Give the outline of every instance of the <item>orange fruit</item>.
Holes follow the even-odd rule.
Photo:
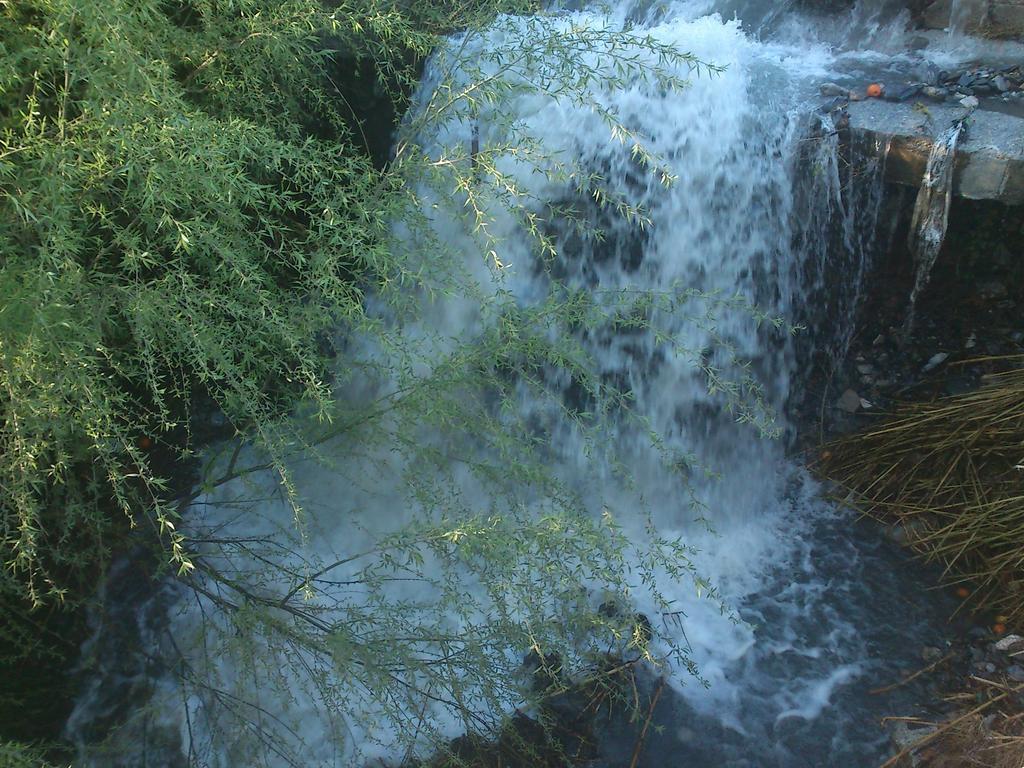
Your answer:
[[[877,83],[872,83],[867,86],[866,95],[871,98],[880,98],[883,92],[883,88],[881,84]]]
[[[956,589],[956,593],[957,597],[962,598],[967,598],[970,594],[970,590],[965,587],[960,587]]]
[[[1006,632],[1006,628],[1005,624],[997,623],[992,628],[994,633],[998,635],[1004,634]]]

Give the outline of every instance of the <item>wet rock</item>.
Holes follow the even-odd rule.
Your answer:
[[[922,89],[922,93],[929,98],[944,100],[948,97],[949,93],[947,89],[935,86],[926,86]]]
[[[852,389],[845,390],[836,403],[836,407],[847,413],[856,413],[861,407],[861,397]]]
[[[1002,75],[998,75],[993,79],[993,84],[999,92],[1004,93],[1011,89],[1011,83]]]
[[[935,732],[936,728],[932,726],[920,728],[910,728],[905,722],[895,721],[888,724],[891,740],[897,752],[911,749],[925,738]],[[922,765],[921,757],[914,752],[910,752],[909,765],[914,766]]]
[[[922,84],[914,84],[903,88],[893,93],[891,100],[899,102],[907,101],[922,92],[923,88]]]
[[[885,533],[886,537],[898,545],[903,546],[910,544],[924,529],[924,524],[920,521],[912,520],[906,522],[896,523],[885,528]]]
[[[969,109],[976,108],[980,103],[977,97],[972,95],[968,95],[958,101],[961,105]]]
[[[975,80],[974,76],[968,72],[963,72],[957,81],[957,86],[960,88],[967,88],[971,87]]]
[[[849,99],[851,96],[851,91],[848,89],[834,83],[828,82],[829,83],[824,83],[819,86],[819,92],[822,96],[829,97],[839,97],[845,99]]]
[[[1010,654],[1024,651],[1024,637],[1016,634],[1011,634],[1002,638],[994,644],[994,648],[998,651]]]
[[[1016,682],[1024,682],[1024,667],[1015,664],[1009,667],[1006,671],[1007,676],[1012,680]]]
[[[923,367],[923,372],[929,372],[933,370],[943,363],[949,357],[948,353],[941,352],[932,356]]]

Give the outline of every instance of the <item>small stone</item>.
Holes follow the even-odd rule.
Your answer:
[[[848,100],[851,94],[850,90],[834,83],[828,82],[820,85],[819,88],[819,92],[822,96],[829,97],[840,97]]]
[[[975,662],[974,667],[976,672],[983,674],[991,674],[995,672],[996,668],[995,664],[987,661],[980,662]]]
[[[963,98],[958,101],[963,106],[969,109],[976,108],[980,103],[977,97],[970,95]]]
[[[997,75],[992,82],[999,92],[1004,93],[1010,90],[1011,86],[1008,80],[1002,75]]]
[[[968,88],[974,83],[975,79],[973,75],[968,72],[964,72],[957,81],[957,86],[961,88]]]
[[[949,94],[947,89],[935,86],[926,86],[922,89],[922,93],[926,96],[930,98],[944,100]]]
[[[949,353],[937,353],[931,357],[923,367],[923,372],[928,372],[934,369],[943,363],[949,357]]]
[[[1024,682],[1024,667],[1015,664],[1010,666],[1006,671],[1007,676],[1016,682]]]
[[[919,84],[914,84],[901,89],[897,91],[892,95],[891,100],[899,102],[904,102],[918,95],[923,90],[923,86]]]
[[[924,738],[936,732],[937,728],[933,726],[911,729],[906,723],[899,721],[890,721],[887,726],[890,731],[890,736],[893,744],[898,751],[909,751],[909,765],[916,766],[921,765],[921,757],[913,750],[915,745],[919,744]]]
[[[874,373],[874,368],[871,364],[867,363],[861,363],[856,365],[857,372],[863,375],[870,375]]]
[[[976,334],[972,332],[966,341],[964,345],[966,349],[973,349],[977,344],[977,338]]]
[[[835,404],[839,409],[848,413],[856,413],[861,407],[861,398],[853,389],[846,389]]]
[[[998,651],[1006,653],[1014,653],[1017,651],[1024,650],[1024,637],[1016,634],[1009,634],[999,640],[994,644],[994,648]]]

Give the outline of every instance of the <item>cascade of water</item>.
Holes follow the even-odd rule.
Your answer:
[[[592,110],[513,90],[502,108],[552,156],[572,156],[583,170],[596,173],[625,201],[648,212],[648,227],[609,213],[558,176],[544,176],[508,157],[501,170],[528,192],[525,214],[571,205],[591,228],[554,218],[547,233],[559,248],[555,261],[544,260],[521,230],[522,216],[500,215],[493,228],[509,245],[500,271],[483,266],[466,231],[462,200],[431,200],[437,238],[464,255],[478,298],[449,297],[424,307],[424,319],[406,334],[447,340],[481,333],[487,328],[479,297],[511,296],[518,307],[536,306],[565,286],[598,296],[640,289],[668,296],[683,286],[697,292],[683,310],[649,309],[653,329],[599,326],[576,338],[640,419],[615,421],[608,427],[620,464],[603,464],[572,425],[522,381],[515,407],[543,438],[549,464],[595,516],[612,509],[626,534],[643,540],[649,523],[692,546],[692,564],[740,614],[739,622],[666,567],[650,569],[650,588],[634,591],[635,609],[655,618],[655,651],[683,644],[709,686],[694,685],[684,667],[669,670],[679,710],[707,725],[715,738],[670,746],[707,765],[798,765],[808,749],[847,765],[877,753],[879,738],[856,724],[870,705],[857,700],[851,682],[894,663],[879,656],[881,627],[894,615],[920,640],[923,631],[894,596],[877,595],[861,582],[890,577],[891,565],[872,545],[850,540],[843,515],[817,500],[815,484],[786,454],[785,441],[759,440],[707,387],[712,367],[744,388],[748,369],[785,430],[785,404],[801,381],[801,352],[792,340],[757,323],[750,301],[772,314],[817,321],[804,305],[821,299],[824,314],[853,313],[880,210],[879,173],[855,174],[828,117],[809,130],[807,98],[832,59],[824,49],[766,44],[747,38],[738,22],[694,12],[694,2],[678,2],[648,13],[622,2],[609,19],[581,10],[564,18],[565,25],[641,24],[652,38],[727,68],[715,77],[698,76],[680,93],[638,85],[613,92],[594,84],[594,97],[669,162],[678,179],[669,189],[639,172],[628,146],[609,140],[607,124]],[[161,673],[150,664],[146,722],[164,723],[161,760],[143,725],[127,734],[136,744],[113,756],[89,747],[104,682],[87,689],[67,729],[82,744],[84,765],[140,765],[140,749],[152,767],[186,760],[207,765],[356,765],[372,758],[399,760],[406,755],[379,690],[350,689],[323,667],[310,668],[306,651],[210,643],[217,630],[227,629],[214,584],[180,593],[162,640],[178,668]],[[470,473],[453,469],[450,486],[419,476],[419,494],[410,500],[406,485],[417,471],[393,445],[385,444],[341,456],[331,472],[312,462],[296,461],[291,474],[308,514],[302,537],[295,533],[292,508],[269,472],[226,485],[206,495],[188,514],[192,533],[232,542],[235,549],[209,558],[253,595],[287,594],[293,576],[371,553],[384,538],[421,519],[431,493],[468,508],[489,509],[488,489]],[[463,630],[474,618],[435,604],[432,582],[393,579],[375,591],[332,584],[338,598],[329,609],[313,601],[314,620],[328,627],[398,605],[417,611],[453,611],[447,630]],[[473,123],[454,121],[419,139],[434,158],[459,145],[477,150],[504,142],[509,120],[490,120],[484,109]],[[396,704],[408,729],[439,727],[427,737],[455,736],[465,725],[443,704],[421,695]],[[487,35],[459,43],[462,56],[501,45],[522,21],[506,18]],[[571,377],[547,371],[543,386],[585,412],[585,397]],[[519,660],[507,648],[493,656],[497,674],[513,674]],[[379,382],[353,398],[385,398],[398,382]],[[517,701],[480,701],[467,681],[468,701],[480,708],[517,706]],[[688,472],[666,464],[665,454],[694,457]],[[474,580],[466,576],[465,595],[487,605]],[[455,454],[477,450],[468,442],[443,447]],[[669,621],[655,592],[676,608]],[[539,501],[526,499],[527,515],[543,511]],[[446,563],[427,559],[423,567],[441,572]],[[658,433],[656,445],[639,423]]]
[[[924,175],[914,206],[908,241],[910,252],[914,255],[915,269],[915,278],[908,303],[908,309],[903,329],[904,336],[909,334],[913,326],[917,299],[929,281],[932,269],[944,242],[952,193],[957,143],[964,128],[964,121],[960,120],[935,138],[928,158]]]

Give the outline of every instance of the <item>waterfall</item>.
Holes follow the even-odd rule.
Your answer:
[[[957,143],[964,128],[964,120],[959,120],[934,139],[921,185],[914,205],[908,240],[909,251],[914,255],[915,277],[908,303],[908,309],[902,332],[907,336],[913,328],[917,299],[928,283],[932,270],[945,238],[952,195]]]
[[[936,632],[940,611],[909,613],[901,597],[899,556],[856,532],[846,514],[821,500],[818,486],[788,453],[786,404],[805,386],[807,355],[800,341],[763,320],[781,316],[823,325],[855,310],[880,213],[880,169],[854,174],[829,117],[812,119],[816,86],[835,62],[826,46],[768,44],[748,37],[739,21],[706,14],[708,3],[618,4],[609,18],[583,9],[560,16],[562,25],[640,29],[657,41],[725,68],[718,74],[679,72],[691,82],[681,92],[639,84],[613,91],[594,82],[593,96],[672,168],[671,186],[641,172],[629,145],[614,140],[595,110],[512,89],[502,108],[512,121],[482,109],[474,121],[452,120],[419,139],[430,157],[450,156],[453,146],[482,151],[507,141],[511,125],[536,139],[549,157],[570,157],[581,173],[594,173],[627,208],[644,210],[647,222],[611,213],[572,181],[506,157],[500,169],[526,191],[522,210],[498,213],[492,230],[506,245],[500,266],[483,258],[466,222],[466,197],[424,197],[434,233],[465,271],[465,292],[423,299],[418,321],[402,328],[404,339],[425,339],[435,355],[452,348],[452,340],[485,334],[507,312],[539,306],[566,287],[601,302],[642,290],[686,300],[646,307],[646,325],[599,323],[567,340],[595,361],[604,392],[621,394],[621,412],[611,411],[603,434],[616,455],[607,457],[551,399],[582,413],[595,408],[591,395],[564,371],[546,370],[510,384],[516,419],[532,428],[550,470],[593,520],[607,514],[633,542],[658,534],[685,542],[686,569],[637,561],[631,608],[652,618],[654,656],[685,648],[706,686],[679,660],[667,662],[672,718],[653,743],[649,765],[665,765],[666,755],[707,766],[867,764],[884,752],[884,738],[870,722],[882,704],[861,694],[867,681],[890,675]],[[199,579],[196,591],[162,583],[134,619],[145,626],[146,649],[134,718],[106,745],[91,740],[109,718],[117,660],[89,679],[66,730],[81,746],[81,765],[396,765],[418,749],[399,736],[453,738],[466,728],[457,713],[430,694],[382,702],[381,689],[351,687],[298,644],[284,649],[247,645],[236,637],[215,582]],[[194,540],[231,542],[230,550],[203,554],[245,594],[291,596],[295,575],[320,575],[400,539],[402,529],[431,521],[440,501],[463,509],[492,509],[490,490],[468,469],[479,446],[466,434],[451,443],[425,430],[400,444],[383,440],[358,451],[345,439],[319,445],[317,459],[295,458],[290,477],[305,514],[297,527],[292,500],[269,470],[207,490],[184,520]],[[430,578],[408,581],[374,570],[372,584],[345,585],[350,569],[336,568],[329,608],[310,598],[310,619],[339,637],[333,656],[340,667],[358,662],[344,632],[370,626],[383,610],[406,605],[410,623],[434,609],[439,633],[477,632],[490,600],[478,579],[429,554],[419,566]],[[469,61],[514,39],[529,21],[505,17],[486,35],[456,40],[451,49]],[[369,382],[349,378],[338,386],[354,403],[386,402],[401,383],[381,376]],[[571,208],[587,228],[556,214],[544,225],[558,255],[547,258],[523,229],[525,217]],[[444,477],[419,474],[406,451],[421,447],[458,458]],[[491,637],[493,673],[513,675],[528,647],[510,648]],[[488,700],[466,679],[466,699],[481,711],[512,711],[520,702]],[[517,509],[523,526],[542,518],[548,500],[524,494]],[[351,341],[348,352],[378,371],[390,352]],[[838,341],[817,326],[806,333],[840,356],[851,332],[845,326]],[[749,422],[772,412],[779,439],[764,439]],[[220,461],[242,466],[254,449],[228,447]],[[417,104],[428,98],[438,73],[428,70]],[[381,323],[402,324],[382,306]],[[485,395],[466,391],[467,408]],[[598,604],[601,594],[573,598]],[[741,410],[753,395],[761,406]]]

